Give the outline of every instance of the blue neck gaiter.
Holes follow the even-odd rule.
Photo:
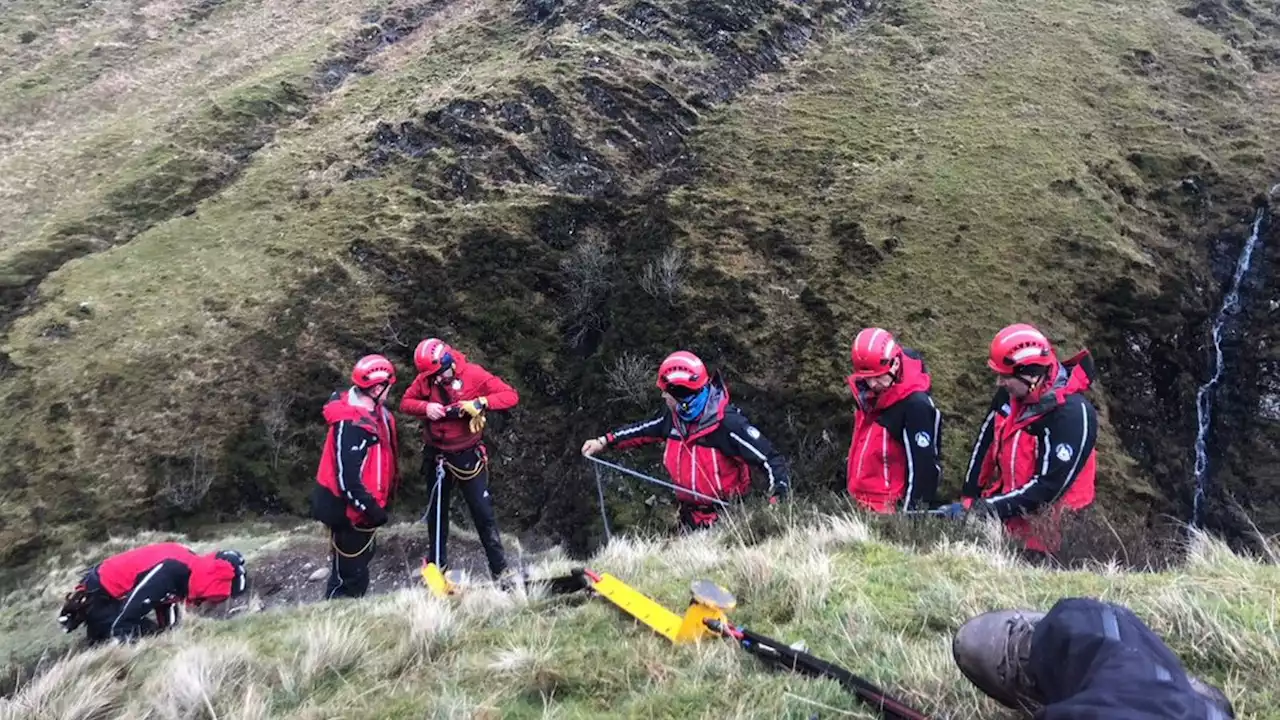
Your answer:
[[[677,413],[681,420],[688,422],[692,422],[701,416],[705,409],[710,395],[710,386],[708,385],[701,390],[695,395],[686,400],[680,402],[678,406]]]

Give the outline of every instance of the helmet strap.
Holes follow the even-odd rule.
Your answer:
[[[1026,384],[1030,392],[1036,391],[1044,382],[1049,375],[1048,369],[1040,366],[1034,366],[1037,370],[1031,371],[1027,368],[1015,368],[1013,376]]]
[[[384,382],[367,389],[361,388],[357,388],[362,394],[370,398],[376,404],[381,404],[389,393],[390,385],[389,383]]]

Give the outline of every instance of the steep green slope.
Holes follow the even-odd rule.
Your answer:
[[[252,611],[222,622],[195,617],[183,631],[132,646],[78,653],[53,665],[10,699],[0,700],[0,711],[10,718],[63,717],[78,707],[77,717],[290,718],[343,717],[553,717],[756,718],[875,717],[835,684],[772,671],[725,641],[675,647],[599,599],[505,595],[481,588],[444,603],[419,588],[362,600]],[[591,568],[616,574],[674,610],[686,606],[691,581],[707,577],[732,591],[740,604],[731,617],[740,624],[837,661],[938,718],[1013,718],[965,682],[951,661],[950,641],[957,628],[972,615],[1000,607],[1047,608],[1062,596],[1098,596],[1127,605],[1162,635],[1191,671],[1224,688],[1241,718],[1277,718],[1274,676],[1280,667],[1272,604],[1277,568],[1231,555],[1221,543],[1197,539],[1186,568],[1158,573],[1058,572],[1029,569],[977,534],[934,537],[917,548],[884,543],[856,515],[803,515],[792,518],[761,517],[717,531],[665,542],[618,538],[590,561]],[[36,583],[6,598],[6,606],[38,607],[50,618],[60,585]],[[549,574],[570,564],[550,559],[540,568]],[[56,578],[72,569],[64,563],[48,565]],[[257,567],[272,544],[250,554]]]
[[[2,211],[20,218],[1,239],[0,396],[11,410],[0,422],[6,445],[0,557],[17,562],[56,542],[101,536],[108,528],[210,520],[238,513],[302,509],[319,441],[318,406],[356,355],[387,351],[405,370],[417,339],[439,333],[515,383],[525,402],[494,435],[498,500],[510,524],[590,542],[588,476],[574,455],[581,438],[648,409],[648,368],[673,346],[689,346],[726,371],[735,397],[796,461],[798,487],[839,487],[848,409],[841,390],[847,341],[862,324],[884,324],[927,353],[947,417],[947,486],[955,490],[988,388],[980,357],[989,334],[1014,319],[1040,322],[1068,350],[1089,345],[1103,363],[1103,491],[1110,503],[1186,516],[1195,385],[1203,379],[1202,328],[1219,295],[1214,255],[1232,247],[1277,165],[1274,3],[1094,2],[715,2],[439,0],[415,3],[117,2],[74,11],[30,1],[4,19],[6,34],[38,33],[6,66],[0,109],[7,127]],[[1251,494],[1255,515],[1273,520],[1266,492]],[[1263,469],[1242,482],[1270,488]],[[643,518],[619,504],[619,523]]]

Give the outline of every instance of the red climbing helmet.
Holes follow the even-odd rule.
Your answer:
[[[1030,324],[1016,324],[1005,327],[996,334],[991,344],[988,365],[995,372],[1002,375],[1014,375],[1021,367],[1032,366],[1051,367],[1055,362],[1052,345],[1043,333]]]
[[[436,338],[428,338],[419,343],[415,350],[414,357],[415,366],[418,372],[433,376],[453,365],[454,361],[452,350],[444,341]]]
[[[688,351],[677,351],[668,356],[660,365],[656,385],[660,390],[676,395],[684,395],[698,392],[708,384],[709,378],[705,365],[700,358]]]
[[[352,382],[356,387],[367,390],[383,383],[394,385],[396,381],[394,365],[385,356],[374,354],[362,357],[356,364],[352,372]]]
[[[902,350],[890,332],[883,329],[873,327],[861,330],[856,337],[851,348],[851,357],[854,371],[852,377],[856,379],[860,379],[881,376],[891,371],[893,360],[902,354]]]

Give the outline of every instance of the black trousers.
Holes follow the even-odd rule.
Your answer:
[[[102,587],[95,567],[82,580],[90,600],[84,616],[84,624],[88,641],[95,644],[116,638],[123,640],[130,641],[143,637],[157,634],[163,630],[158,623],[146,616],[131,620],[120,616],[124,606],[124,601],[110,597]],[[164,608],[157,608],[157,613],[163,612]]]
[[[427,557],[443,570],[448,568],[447,541],[449,527],[449,503],[455,485],[464,497],[484,550],[491,575],[496,578],[508,568],[498,530],[489,485],[485,448],[481,445],[471,449],[450,453],[428,448],[424,454],[422,473],[432,491],[426,517],[431,543],[431,554]]]
[[[325,595],[325,599],[348,598],[359,598],[367,593],[369,582],[369,565],[376,552],[376,542],[374,528],[357,528],[348,523],[343,526],[329,526],[330,534],[330,572]]]
[[[1042,720],[1092,720],[1098,718],[1124,718],[1128,720],[1222,720],[1226,716],[1195,692],[1179,659],[1137,616],[1124,607],[1083,597],[1060,600],[1036,626],[1030,657],[1030,674],[1045,697],[1046,706],[1035,716]]]

